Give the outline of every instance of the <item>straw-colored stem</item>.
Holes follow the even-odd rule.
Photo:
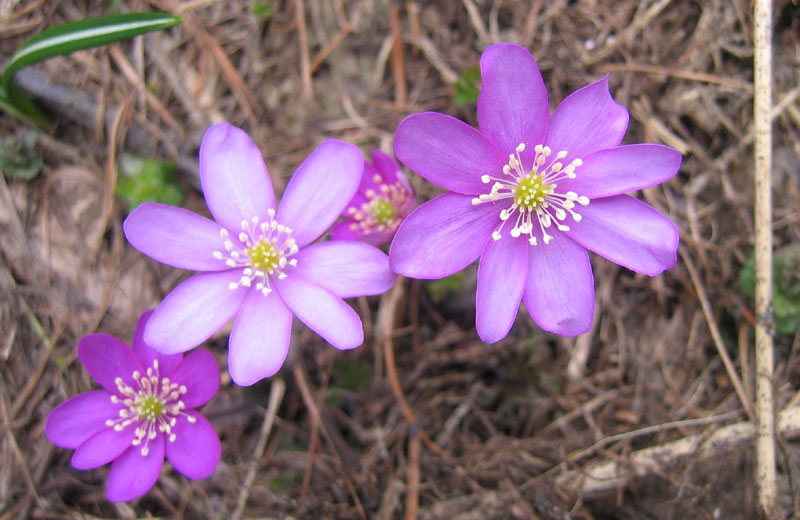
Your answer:
[[[775,413],[773,395],[773,360],[772,271],[771,152],[772,143],[770,114],[771,106],[771,49],[772,21],[771,0],[756,0],[754,10],[754,40],[755,44],[754,67],[754,108],[755,226],[755,308],[757,319],[755,334],[756,394],[757,429],[756,446],[758,497],[759,505],[765,518],[778,518],[775,456]]]

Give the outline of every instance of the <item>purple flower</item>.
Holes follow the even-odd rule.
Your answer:
[[[194,409],[207,403],[216,393],[220,384],[219,368],[213,355],[204,350],[198,350],[184,358],[182,354],[161,355],[143,342],[143,332],[152,310],[140,316],[131,349],[124,342],[105,334],[94,334],[83,337],[78,344],[78,356],[90,374],[105,390],[92,391],[75,396],[57,407],[48,416],[44,432],[49,440],[59,446],[76,450],[71,463],[76,469],[89,470],[112,462],[107,485],[108,499],[115,502],[132,500],[146,494],[156,482],[166,457],[179,472],[192,479],[206,478],[214,472],[221,455],[220,441],[211,424]]]
[[[377,149],[372,155],[372,164],[365,160],[364,170],[358,191],[343,213],[345,220],[333,226],[331,235],[333,240],[359,240],[377,246],[387,243],[394,235],[401,222],[416,206],[413,192],[401,169],[394,159]]]
[[[517,45],[497,44],[487,48],[481,59],[482,86],[478,100],[479,131],[452,117],[432,112],[409,116],[398,126],[394,148],[398,159],[431,182],[451,191],[420,206],[401,224],[390,250],[390,264],[397,273],[416,278],[432,279],[444,277],[461,270],[480,256],[476,303],[476,328],[483,342],[496,342],[508,334],[522,300],[534,321],[543,329],[569,337],[589,331],[594,313],[594,283],[587,249],[634,271],[653,276],[675,265],[679,233],[673,221],[626,193],[658,184],[676,175],[682,158],[673,148],[652,144],[619,145],[628,125],[628,112],[611,98],[606,77],[569,95],[550,116],[546,89],[535,61],[529,51]]]
[[[206,202],[216,222],[179,208],[149,202],[138,207],[124,222],[125,235],[135,248],[158,261],[180,268],[202,271],[175,287],[158,306],[145,330],[145,341],[165,355],[195,348],[236,315],[229,341],[229,371],[236,384],[248,385],[278,372],[288,354],[293,314],[338,349],[352,349],[364,342],[361,318],[342,298],[382,293],[392,286],[397,276],[390,270],[387,256],[375,247],[359,242],[334,242],[311,244],[331,226],[358,189],[364,162],[361,152],[353,145],[335,140],[324,141],[300,166],[288,184],[278,209],[267,168],[257,147],[243,131],[224,122],[210,126],[203,139],[199,155],[200,178]]]

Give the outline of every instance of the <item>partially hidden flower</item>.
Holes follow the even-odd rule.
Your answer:
[[[114,502],[133,500],[146,494],[158,479],[165,456],[177,471],[192,479],[206,478],[214,472],[221,455],[220,441],[211,424],[195,409],[204,405],[216,394],[220,384],[220,373],[215,357],[207,351],[200,349],[185,357],[181,354],[163,355],[150,348],[142,339],[143,331],[152,311],[148,311],[139,318],[131,348],[117,338],[104,334],[94,334],[83,337],[78,344],[78,357],[90,374],[104,389],[78,395],[57,406],[48,416],[44,432],[49,440],[58,446],[76,450],[72,458],[72,466],[82,470],[94,469],[111,462],[107,485],[107,497]]]
[[[380,150],[375,150],[372,154],[372,163],[365,161],[364,170],[358,191],[342,214],[344,220],[332,227],[331,236],[332,240],[359,240],[377,246],[387,243],[391,240],[403,219],[417,206],[412,189],[401,169],[393,158]]]
[[[397,276],[390,270],[387,255],[371,245],[350,240],[311,244],[331,226],[357,191],[365,161],[357,146],[330,139],[319,145],[294,173],[277,208],[272,184],[260,151],[244,131],[222,121],[206,130],[199,153],[199,173],[205,199],[214,221],[181,208],[153,203],[142,204],[124,220],[125,236],[135,248],[158,261],[180,268],[201,271],[175,287],[156,309],[145,330],[145,341],[164,354],[178,353],[199,345],[236,315],[229,341],[229,371],[234,382],[245,386],[276,373],[284,362],[289,349],[293,315],[338,349],[351,349],[363,343],[363,327],[359,316],[342,298],[382,293],[392,286]]]
[[[401,224],[390,250],[391,267],[398,273],[415,278],[436,279],[460,271],[479,257],[476,303],[476,327],[480,338],[493,343],[508,335],[522,300],[534,321],[545,330],[570,337],[590,330],[594,311],[594,282],[587,249],[638,273],[654,276],[675,265],[679,233],[674,223],[648,205],[625,193],[661,183],[675,175],[682,161],[678,151],[655,143],[619,146],[629,122],[628,111],[611,98],[606,77],[569,95],[550,116],[547,92],[533,56],[522,46],[500,43],[487,48],[480,59],[482,86],[477,103],[480,131],[450,116],[427,112],[407,117],[397,128],[394,149],[398,160],[430,181],[450,191],[420,206]]]

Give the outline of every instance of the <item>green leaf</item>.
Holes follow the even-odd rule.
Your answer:
[[[776,251],[773,257],[773,309],[777,331],[782,334],[792,335],[800,329],[800,246],[795,245]],[[753,298],[755,293],[755,279],[754,258],[751,254],[751,257],[739,273],[739,282],[742,293],[749,298]]]
[[[454,93],[452,99],[453,103],[457,106],[462,106],[477,100],[479,93],[481,77],[480,68],[476,66],[473,66],[464,71],[454,86]]]
[[[256,17],[262,20],[266,21],[271,17],[274,12],[274,8],[272,2],[268,1],[255,1],[252,6],[251,13]]]
[[[149,32],[169,28],[181,22],[182,18],[162,13],[130,13],[96,17],[66,23],[46,29],[26,42],[10,59],[0,79],[0,105],[15,114],[40,123],[48,121],[42,113],[20,90],[13,81],[15,73],[22,67],[40,62],[48,58],[65,54],[126,39]]]
[[[30,130],[24,130],[15,135],[0,138],[0,170],[5,176],[23,180],[30,180],[36,177],[40,171],[43,160],[36,152],[35,147],[37,139],[37,134]]]
[[[156,202],[176,206],[182,202],[184,195],[183,191],[176,183],[176,165],[171,162],[161,162],[127,153],[123,153],[119,161],[120,173],[115,188],[115,192],[126,204],[130,211],[145,202]]]

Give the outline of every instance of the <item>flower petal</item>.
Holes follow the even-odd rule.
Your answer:
[[[356,312],[340,298],[326,289],[308,281],[300,276],[294,275],[279,281],[276,285],[281,296],[286,304],[303,323],[325,339],[335,347],[342,350],[355,348],[363,343],[363,328],[360,318]]]
[[[48,416],[45,427],[45,433],[48,439],[54,444],[61,447],[73,449],[77,448],[90,437],[106,427],[105,421],[119,417],[118,413],[123,405],[111,403],[111,394],[103,390],[98,390],[76,395],[53,409]]]
[[[148,310],[141,315],[137,323],[132,344],[132,350],[142,364],[145,370],[149,367],[154,366],[154,362],[158,360],[158,368],[160,376],[169,376],[180,363],[183,356],[181,353],[168,355],[162,354],[152,348],[145,343],[143,338],[145,327],[150,317],[153,313],[153,310]]]
[[[372,152],[371,157],[374,168],[381,176],[386,184],[393,184],[399,180],[410,193],[411,189],[406,178],[397,162],[391,156],[384,152],[376,149]]]
[[[109,472],[107,486],[107,495],[109,500],[113,502],[129,501],[144,495],[151,489],[158,479],[163,465],[165,449],[165,440],[163,434],[159,434],[155,439],[151,440],[148,446],[150,450],[147,456],[142,456],[138,446],[132,446],[114,461]]]
[[[187,387],[187,393],[182,395],[181,399],[188,410],[206,404],[218,391],[220,384],[220,370],[215,357],[205,349],[198,349],[186,356],[169,376],[171,381]]]
[[[540,72],[534,58],[528,50],[518,45],[500,43],[488,47],[483,53],[480,61],[481,73],[481,87],[478,99],[477,108],[481,132],[505,155],[512,154],[519,143],[525,143],[531,152],[535,145],[542,143],[548,123],[549,113],[548,95]],[[529,164],[529,160],[522,163]]]
[[[213,427],[205,417],[194,411],[187,411],[187,415],[195,419],[195,423],[189,422],[186,416],[180,416],[172,430],[176,437],[174,442],[166,441],[166,456],[176,470],[191,479],[200,479],[209,477],[215,470],[221,458],[221,446],[219,438]]]
[[[629,118],[627,109],[613,100],[608,89],[608,77],[581,88],[570,95],[558,106],[551,119],[545,139],[545,144],[551,148],[554,155],[560,151],[568,151],[565,161],[569,162],[577,157],[582,159],[595,152],[616,146],[620,143],[626,131]]]
[[[559,185],[560,191],[571,190],[590,199],[617,195],[656,185],[669,179],[677,173],[681,163],[681,154],[676,150],[666,146],[654,144],[636,144],[602,150],[584,158],[581,166],[576,169],[577,178],[563,181],[563,189]]]
[[[459,120],[447,115],[431,112],[425,112],[407,117],[398,125],[394,143],[394,151],[399,160],[412,170],[436,185],[461,194],[477,195],[490,191],[481,180],[481,176],[486,174],[499,176],[507,160],[506,155],[499,150],[476,129]]]
[[[676,225],[669,219],[650,206],[630,196],[620,195],[616,196],[592,200],[588,206],[580,209],[582,217],[580,224],[573,224],[567,234],[580,244],[611,261],[637,272],[654,276],[674,266],[677,260],[677,250],[679,239],[679,232]]]
[[[220,122],[210,127],[204,135],[199,153],[199,173],[205,199],[209,209],[217,222],[228,229],[238,231],[243,220],[249,220],[255,216],[264,222],[267,218],[267,210],[276,208],[273,187],[261,153],[256,145],[244,131],[225,122]]]
[[[247,386],[277,373],[285,361],[289,348],[291,336],[292,313],[275,290],[265,297],[260,291],[251,291],[244,303],[234,325],[229,341],[229,371],[235,383],[242,386]]]
[[[529,249],[529,267],[527,284],[523,298],[528,311],[535,323],[545,330],[564,336],[575,336],[586,332],[591,328],[594,311],[594,285],[591,264],[585,249],[560,232],[556,232],[553,240],[547,245],[540,244]]]
[[[489,240],[482,254],[478,271],[476,301],[476,324],[478,335],[485,343],[494,343],[505,337],[508,333],[515,320],[525,287],[528,268],[528,251],[531,247],[525,238],[514,238],[506,236],[499,241]]]
[[[393,271],[413,278],[434,279],[445,277],[463,269],[478,258],[492,233],[500,224],[499,207],[490,203],[473,206],[471,196],[448,193],[426,202],[413,211],[399,227],[390,250],[390,264]]]
[[[337,241],[341,240],[350,241],[360,240],[365,235],[360,235],[350,229],[350,226],[354,221],[350,219],[346,219],[335,224],[331,229],[331,239]]]
[[[379,294],[384,292],[393,286],[397,276],[390,269],[388,256],[375,247],[365,243],[350,241],[337,241],[309,245],[294,256],[298,260],[296,269],[289,276],[297,274],[311,282],[325,288],[341,298]]]
[[[96,468],[105,465],[120,456],[125,450],[129,448],[134,437],[136,425],[132,423],[121,431],[117,431],[112,427],[106,427],[90,437],[77,448],[72,458],[71,463],[76,469],[85,470]]]
[[[126,237],[134,248],[158,261],[175,267],[192,270],[207,271],[223,270],[228,268],[224,262],[214,257],[213,252],[222,248],[223,243],[220,237],[221,225],[185,209],[156,203],[144,203],[139,206],[125,219],[123,226]]]
[[[354,145],[337,140],[330,139],[323,142],[310,154],[293,175],[286,188],[277,212],[276,221],[293,229],[293,237],[301,248],[316,239],[332,225],[348,204],[358,189],[364,166],[364,159],[360,150]]]
[[[105,389],[115,394],[120,394],[115,381],[118,376],[129,386],[138,386],[133,377],[133,372],[138,371],[143,374],[143,367],[133,351],[122,341],[107,334],[93,334],[82,337],[78,345],[78,356],[91,376]]]
[[[241,286],[235,289],[230,289],[228,284],[240,281],[241,273],[238,269],[219,272],[203,273],[192,276],[180,284],[167,295],[151,316],[145,329],[144,340],[148,345],[165,354],[172,354],[185,351],[197,346],[206,340],[236,314],[249,289]]]

